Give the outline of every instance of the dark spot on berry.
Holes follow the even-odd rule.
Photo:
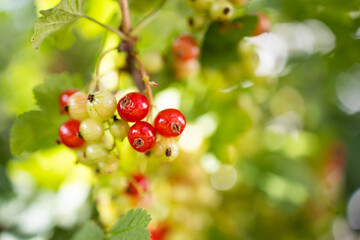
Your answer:
[[[59,144],[57,145],[61,144],[61,140],[60,139],[56,139],[56,144]]]
[[[188,24],[191,26],[195,25],[194,24],[194,22],[193,18],[189,18],[188,20]]]
[[[83,152],[83,157],[86,158],[86,152]]]
[[[120,102],[121,107],[126,108],[128,108],[130,106],[131,102],[130,98],[127,96],[121,101],[121,104]]]
[[[181,58],[181,57],[185,55],[184,51],[180,49],[176,52],[176,54],[177,56]]]
[[[80,132],[78,132],[80,131],[76,132],[77,137],[82,138],[83,138]]]
[[[171,125],[171,129],[174,133],[178,133],[179,134],[180,133],[180,129],[181,127],[179,123],[175,122],[174,121]]]
[[[69,106],[67,105],[64,106],[64,111],[67,112],[69,111]]]
[[[80,163],[78,159],[77,161],[76,159],[75,164],[79,164]]]
[[[227,15],[230,11],[230,8],[226,7],[223,11],[223,13]]]
[[[147,151],[146,153],[145,151],[145,156],[150,157],[151,153],[151,151]]]
[[[93,102],[95,96],[93,95],[95,94],[89,94],[87,99],[90,103]]]
[[[132,144],[136,146],[136,148],[142,147],[144,144],[145,143],[143,139],[139,138],[137,138],[133,141],[135,142]]]
[[[168,147],[165,152],[165,155],[168,157],[170,157],[172,153],[171,147]]]
[[[96,168],[95,171],[97,174],[100,173],[100,169],[98,168]]]
[[[114,122],[115,121],[118,121],[119,120],[115,114],[113,117]]]

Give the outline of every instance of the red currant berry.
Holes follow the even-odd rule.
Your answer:
[[[196,58],[199,56],[200,50],[198,45],[195,39],[190,35],[182,35],[175,39],[172,46],[172,51],[175,56],[178,60],[185,61]]]
[[[119,114],[122,119],[129,122],[136,122],[140,121],[148,114],[149,110],[149,102],[146,96],[140,93],[134,92],[130,93],[129,93],[122,98],[118,103],[117,108]]]
[[[253,36],[257,36],[265,32],[268,32],[270,30],[271,24],[271,23],[268,17],[263,13],[259,13],[258,16],[258,22],[256,26],[254,31]]]
[[[149,183],[147,178],[143,175],[139,173],[140,174],[135,174],[132,176],[133,180],[134,181],[130,181],[128,186],[126,190],[126,194],[127,193],[130,195],[135,197],[139,195],[139,192],[146,192],[148,191]]]
[[[71,148],[77,148],[81,146],[85,143],[85,141],[81,136],[79,130],[80,126],[80,122],[77,120],[69,120],[62,124],[59,129],[59,136],[63,144]]]
[[[186,121],[185,117],[179,110],[175,109],[166,109],[161,111],[160,111],[156,117],[154,123],[156,131],[161,135],[165,137],[175,137],[180,135],[183,131],[186,125]]]
[[[154,145],[156,141],[156,132],[154,127],[150,124],[146,122],[142,121],[140,121],[131,126],[128,132],[128,139],[131,146],[137,151],[142,152],[146,152],[150,150]]]
[[[61,93],[60,97],[59,95],[59,100],[60,112],[61,114],[65,113],[68,114],[68,108],[67,103],[70,96],[74,94],[74,93],[78,91],[74,89],[68,89]]]
[[[150,239],[153,240],[164,240],[169,231],[169,229],[168,227],[164,225],[159,225],[161,226],[156,226],[158,227],[150,230],[149,229],[150,235]]]

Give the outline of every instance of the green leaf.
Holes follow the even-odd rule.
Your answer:
[[[150,222],[151,218],[147,211],[142,209],[138,209],[134,210],[131,210],[124,215],[119,220],[110,231],[110,235],[109,240],[148,240],[150,234],[146,229]]]
[[[69,88],[78,88],[81,84],[81,79],[78,77],[74,77],[65,74],[63,75],[54,75],[50,77],[42,84],[34,88],[34,94],[41,111],[33,111],[27,112],[19,116],[15,121],[10,132],[10,149],[12,154],[16,156],[24,152],[33,152],[40,149],[52,147],[56,145],[56,140],[58,137],[58,129],[61,124],[68,119],[67,116],[61,115],[59,113],[58,98],[61,92]]]
[[[104,239],[104,233],[102,229],[96,224],[92,222],[87,222],[81,229],[77,231],[73,237],[72,236],[71,240],[100,240]]]
[[[83,83],[81,78],[79,75],[71,76],[67,74],[60,75],[53,75],[46,80],[43,84],[36,86],[33,90],[35,98],[41,110],[48,112],[52,112],[55,116],[59,114],[58,99],[60,95],[63,91],[67,89],[72,88],[78,89],[82,87]]]
[[[55,146],[58,135],[57,130],[63,121],[67,118],[59,115],[57,118],[52,115],[45,114],[44,112],[38,111],[31,111],[23,114],[18,117],[15,121],[12,127],[10,134],[10,149],[12,154],[16,156],[24,152],[33,152],[41,149]]]
[[[246,36],[250,36],[254,30],[256,24],[258,20],[258,16],[251,16],[249,15],[236,19],[231,22],[227,23],[221,23],[215,22],[211,24],[207,32],[206,32],[203,44],[201,61],[203,66],[212,67],[222,67],[227,66],[230,62],[238,61],[238,54],[236,50],[238,48],[238,44],[241,39]]]
[[[45,38],[54,33],[68,26],[74,22],[78,19],[83,16],[83,0],[63,0],[53,8],[46,10],[39,11],[43,16],[39,18],[35,21],[34,31],[34,35],[32,37],[32,45],[34,49],[38,50],[41,44]]]

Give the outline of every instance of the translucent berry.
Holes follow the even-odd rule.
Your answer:
[[[102,144],[97,143],[93,143],[91,144],[90,144],[86,147],[85,156],[87,160],[91,163],[95,163],[104,162],[111,158],[112,157],[108,151]]]
[[[172,46],[172,51],[176,59],[182,61],[186,61],[192,59],[198,58],[200,51],[199,47],[195,39],[190,35],[181,35],[175,39]]]
[[[118,113],[123,120],[130,122],[136,122],[140,121],[144,118],[145,118],[149,111],[149,102],[146,96],[140,93],[134,92],[126,94],[122,99],[120,99],[118,103],[117,108]]]
[[[121,140],[125,138],[126,137],[130,127],[129,126],[128,122],[124,121],[125,120],[117,119],[115,116],[113,124],[112,122],[109,129],[110,129],[111,134],[114,136],[115,139]]]
[[[153,51],[149,51],[149,52],[144,53],[141,58],[142,58],[143,64],[146,70],[150,73],[157,73],[161,71],[164,65],[164,62],[163,57],[160,52]]]
[[[87,100],[86,107],[89,114],[91,118],[101,121],[107,120],[113,116],[116,109],[117,102],[116,99],[112,93],[108,91],[99,91],[88,95]]]
[[[156,131],[161,135],[165,137],[174,137],[178,136],[182,133],[184,129],[186,124],[186,120],[185,117],[179,110],[175,109],[167,109],[160,111],[156,117],[154,123]]]
[[[232,4],[226,1],[217,1],[213,3],[210,9],[210,15],[213,20],[218,21],[225,21],[231,19],[233,15],[234,11]]]
[[[141,191],[143,193],[148,191],[149,185],[148,179],[143,175],[139,173],[138,174],[134,174],[131,181],[129,181],[129,184],[126,190],[126,193],[132,196],[138,196]]]
[[[137,151],[142,152],[146,152],[150,150],[154,145],[156,141],[156,132],[154,127],[150,124],[146,122],[142,121],[140,121],[131,126],[128,132],[128,139],[131,146]]]
[[[86,108],[87,96],[85,93],[81,92],[75,92],[68,100],[68,108],[70,117],[74,119],[81,120],[85,119],[89,117],[89,115]]]
[[[196,59],[192,59],[185,61],[175,60],[174,63],[174,69],[175,77],[179,79],[184,79],[189,78],[194,76],[198,73],[200,69],[200,65],[198,60]]]
[[[271,24],[271,23],[268,17],[263,13],[259,13],[258,16],[258,22],[256,26],[254,31],[253,36],[257,36],[265,32],[268,32],[270,30]]]
[[[81,136],[79,131],[80,123],[79,121],[75,120],[69,120],[64,123],[60,126],[59,131],[58,131],[61,142],[65,145],[71,148],[78,148],[82,146],[85,142],[83,138]]]
[[[179,153],[179,148],[176,142],[173,138],[168,138],[162,137],[160,138],[159,138],[153,148],[152,153],[160,160],[169,162],[172,161],[178,157]]]
[[[59,95],[59,99],[60,113],[62,114],[64,113],[69,114],[68,111],[68,100],[72,94],[73,96],[73,94],[78,91],[74,89],[68,89],[61,93],[60,97]]]
[[[83,120],[80,125],[80,131],[81,135],[86,141],[91,142],[100,141],[102,137],[104,134],[104,128],[102,122],[100,122],[94,119],[90,118]]]

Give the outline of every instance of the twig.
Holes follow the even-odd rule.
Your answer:
[[[137,55],[134,54],[134,58],[136,59],[138,66],[139,67],[142,78],[145,84],[146,89],[150,104],[150,114],[151,112],[153,104],[153,99],[151,87],[149,83],[149,77],[140,59]]]
[[[104,24],[89,16],[85,14],[80,14],[82,15],[78,15],[85,18],[93,22],[98,24],[99,25],[116,34],[121,38],[124,40],[129,40],[129,37],[123,32],[109,25]]]
[[[128,34],[130,32],[131,28],[131,21],[129,8],[128,4],[128,0],[118,0],[120,7],[122,15],[122,29],[125,34]]]
[[[161,9],[166,2],[166,0],[162,0],[158,6],[154,9],[147,15],[141,20],[137,23],[137,25],[133,27],[134,28],[130,31],[130,35],[134,36],[138,34],[138,32],[152,20]]]

